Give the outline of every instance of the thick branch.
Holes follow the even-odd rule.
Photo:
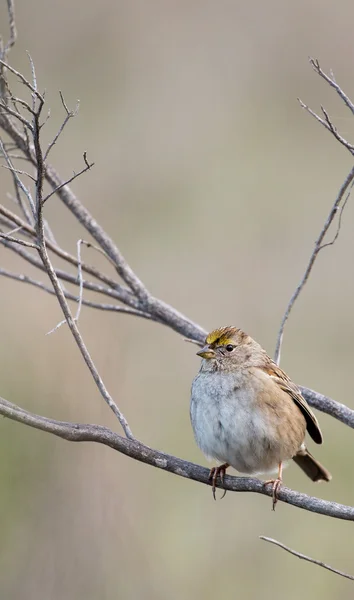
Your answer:
[[[29,412],[5,400],[0,397],[0,414],[13,420],[52,434],[69,441],[80,442],[94,442],[103,444],[133,459],[185,478],[209,485],[209,469],[148,447],[137,440],[122,437],[108,428],[97,425],[64,422],[46,418]],[[303,494],[282,486],[277,495],[279,500],[299,508],[312,512],[344,520],[354,521],[354,507],[344,505]],[[248,477],[233,477],[226,474],[222,489],[237,492],[252,492],[272,497],[272,486],[267,486],[260,480]]]

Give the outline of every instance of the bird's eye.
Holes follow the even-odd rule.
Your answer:
[[[227,344],[229,345],[226,345],[226,349],[228,352],[232,352],[235,347],[235,346],[231,344]]]

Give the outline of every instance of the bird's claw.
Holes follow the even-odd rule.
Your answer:
[[[263,485],[267,485],[272,484],[272,510],[275,511],[275,507],[278,501],[278,492],[282,484],[282,479],[278,478],[277,479],[273,479],[265,481]]]
[[[211,468],[209,475],[209,481],[211,481],[212,485],[212,491],[214,499],[215,501],[216,499],[216,489],[217,477],[220,476],[220,481],[223,487],[224,483],[224,479],[226,471],[227,467],[228,469],[229,464],[225,463],[221,465],[220,466]],[[224,490],[223,494],[220,499],[223,499],[226,494],[226,490]]]

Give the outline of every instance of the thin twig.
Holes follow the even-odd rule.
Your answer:
[[[35,213],[35,209],[33,200],[30,192],[28,188],[24,185],[22,181],[14,169],[13,165],[4,146],[3,142],[0,137],[0,150],[4,157],[9,167],[14,178],[15,183],[18,188],[21,189],[27,198],[31,209],[34,216]]]
[[[31,179],[34,183],[36,181],[34,177],[29,173],[25,171],[17,169],[14,168],[7,165],[0,165],[0,167],[12,171],[10,172],[15,173],[19,175],[24,175]]]
[[[0,237],[1,239],[5,239],[9,241],[29,248],[38,249],[38,245],[28,242],[27,242],[21,239],[10,236],[12,235],[1,233],[0,231]]]
[[[35,150],[37,169],[36,200],[37,215],[36,226],[38,245],[38,252],[52,285],[66,321],[84,360],[103,398],[118,419],[127,437],[133,439],[133,434],[126,419],[109,393],[90,355],[75,321],[73,317],[64,292],[50,260],[47,250],[46,245],[43,214],[43,189],[44,175],[46,170],[40,140],[40,117],[44,101],[39,101],[39,105],[33,121],[33,139]],[[33,73],[34,84],[36,87],[35,76]]]
[[[13,179],[13,183],[15,190],[15,196],[13,200],[19,207],[28,224],[31,226],[34,220],[33,215],[31,211],[23,200],[21,195],[21,191],[20,188],[17,183],[14,173],[10,173]]]
[[[29,89],[34,93],[37,98],[43,102],[44,102],[43,96],[39,93],[27,79],[19,72],[12,67],[7,63],[4,61],[0,59],[0,64],[12,73]],[[33,64],[32,60],[31,62],[31,66]]]
[[[345,199],[340,209],[338,220],[337,229],[333,238],[331,241],[326,243],[322,244],[319,250],[321,250],[327,247],[332,246],[334,245],[338,238],[340,233],[342,223],[342,219],[343,213],[349,199],[353,185],[353,181],[350,186],[350,190],[348,191]]]
[[[68,179],[64,182],[59,185],[54,189],[45,197],[43,199],[43,204],[48,201],[48,199],[58,192],[60,189],[68,185],[87,171],[91,169],[94,166],[94,162],[90,163],[87,162],[86,153],[84,153],[84,157],[85,167],[81,169],[78,173],[74,173],[72,177]]]
[[[82,275],[81,254],[81,248],[82,240],[80,239],[77,243],[78,271],[78,275],[77,279],[79,284],[79,290],[78,305],[75,317],[73,322],[78,323],[81,311],[82,304],[83,300],[83,279]],[[66,318],[58,323],[55,327],[50,330],[46,335],[49,335],[53,333],[57,330],[62,326],[67,323]]]
[[[32,109],[34,114],[36,110],[36,99],[39,98],[39,103],[38,112],[34,116],[34,124],[36,124],[37,119],[38,132],[40,128],[39,121],[39,117],[41,113],[42,108],[44,104],[44,95],[39,97],[38,98],[38,93],[36,73],[35,66],[31,56],[27,50],[27,54],[30,64],[33,85],[32,92],[33,90],[32,97]],[[38,119],[35,118],[38,116]],[[34,140],[35,142],[35,137]]]
[[[90,355],[76,324],[74,320],[62,289],[56,274],[52,266],[47,253],[40,237],[39,244],[40,246],[39,253],[57,296],[61,308],[72,334],[98,388],[102,396],[115,415],[118,419],[127,437],[133,439],[133,435],[127,421],[109,393]]]
[[[83,297],[83,280],[82,273],[81,252],[81,245],[83,241],[83,240],[79,239],[77,243],[77,251],[78,267],[78,271],[79,293],[79,298],[77,310],[75,318],[75,321],[78,322],[80,316]]]
[[[22,231],[22,226],[17,226],[16,228],[12,229],[6,233],[6,236],[11,236],[15,233],[20,232],[18,231]]]
[[[200,347],[203,345],[201,342],[194,339],[186,338],[184,338],[183,341],[196,345]]]
[[[324,127],[333,134],[333,135],[344,147],[348,149],[351,154],[354,154],[354,146],[339,134],[336,128],[331,121],[327,113],[323,107],[320,107],[325,117],[324,119],[322,118],[314,111],[300,99],[298,98],[300,105]]]
[[[132,309],[114,304],[101,303],[90,301],[84,298],[81,303],[85,306],[96,309],[110,312],[114,312],[136,316],[149,320],[154,320],[154,318],[150,315],[141,311]],[[56,295],[52,287],[46,285],[42,282],[34,279],[24,274],[17,274],[2,268],[0,268],[0,275],[19,282],[28,284],[38,288],[54,296]],[[65,296],[66,298],[75,302],[79,302],[79,297],[65,290]]]
[[[329,228],[339,209],[340,204],[349,187],[349,194],[354,181],[354,167],[352,167],[341,187],[324,225],[315,243],[315,246],[306,269],[302,278],[291,298],[284,314],[280,327],[277,339],[274,361],[279,364],[280,360],[281,348],[285,325],[295,302],[302,290],[308,279],[319,252],[327,245],[321,245]],[[347,197],[345,201],[347,203]]]
[[[31,131],[32,127],[29,121],[18,111],[16,111],[12,109],[6,104],[2,101],[0,103],[0,109],[2,109],[3,110],[5,114],[9,114],[20,121],[26,127]]]
[[[93,244],[92,243],[85,240],[81,240],[81,243],[85,245],[87,248],[91,248],[105,257],[105,259],[109,261],[113,267],[114,266],[115,266],[113,261],[102,248]]]
[[[137,304],[133,296],[131,291],[127,288],[117,283],[113,278],[108,276],[100,271],[95,267],[86,263],[82,262],[81,266],[83,271],[93,276],[114,290],[120,292],[119,299],[115,293],[116,298],[129,303],[129,298],[135,305]],[[34,238],[36,237],[36,232],[34,228],[23,220],[17,215],[2,205],[0,205],[0,216],[1,214],[18,226]],[[77,268],[78,264],[77,258],[64,250],[54,243],[47,239],[46,240],[46,244],[47,248],[55,253],[59,257],[71,264]],[[93,248],[97,251],[101,253],[113,264],[111,260],[102,249],[88,242],[84,241],[85,245],[89,248]],[[38,264],[34,266],[39,266],[39,262]]]
[[[274,539],[264,536],[259,536],[260,539],[275,545],[283,549],[289,553],[301,559],[321,567],[330,571],[340,576],[354,581],[354,576],[336,569],[327,564],[323,562],[305,555],[296,551],[292,549],[280,542]]]
[[[10,98],[14,105],[19,104],[33,115],[33,111],[29,104],[27,102],[20,98],[15,97],[11,94]]]
[[[321,77],[332,87],[333,87],[339,96],[354,115],[354,105],[350,99],[345,93],[335,80],[332,72],[330,77],[324,72],[320,66],[319,61],[310,57],[309,60],[310,63],[315,72]]]
[[[66,116],[62,124],[53,139],[48,146],[44,156],[44,160],[46,160],[51,150],[57,141],[63,131],[69,120],[77,115],[79,110],[80,103],[78,100],[76,106],[74,110],[72,111],[69,110],[65,102],[63,95],[61,91],[59,91],[60,98],[63,106],[66,112]]]
[[[89,290],[109,297],[122,302],[133,309],[140,311],[140,307],[139,303],[135,298],[125,294],[124,288],[115,289],[106,287],[97,283],[90,281],[84,280],[83,283],[84,288]],[[5,239],[0,239],[0,243],[10,250],[14,252],[30,264],[42,271],[46,271],[43,265],[39,258]],[[78,283],[76,276],[66,271],[56,268],[55,272],[58,278],[64,281],[77,285]],[[160,320],[156,314],[155,319],[160,322]],[[145,312],[149,311],[141,311]]]

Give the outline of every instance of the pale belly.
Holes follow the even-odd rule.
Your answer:
[[[229,464],[241,473],[249,474],[264,473],[275,470],[280,462],[290,459],[300,447],[301,441],[297,447],[290,448],[279,439],[279,428],[275,428],[258,410],[254,400],[254,392],[241,386],[242,393],[236,384],[235,377],[224,374],[213,374],[213,387],[210,386],[210,376],[200,372],[193,382],[190,412],[192,425],[197,443],[206,456]]]

